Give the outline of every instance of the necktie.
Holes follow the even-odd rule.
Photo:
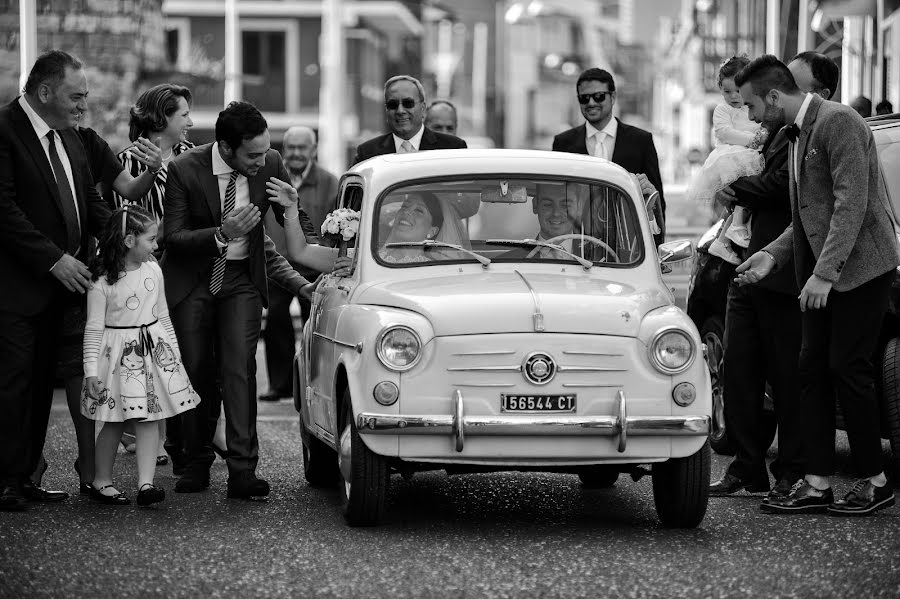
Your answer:
[[[401,144],[400,153],[410,153],[415,152],[415,150],[411,143],[407,140],[404,140]]]
[[[785,127],[785,134],[791,143],[795,143],[799,135],[800,129],[796,123],[792,123],[791,125]]]
[[[221,290],[227,261],[227,247],[220,256],[215,259],[210,280],[209,289],[211,294],[215,295]],[[222,215],[223,220],[235,208],[236,188],[236,179],[238,175],[238,171],[232,171],[228,184],[226,188],[224,204]]]
[[[594,148],[594,156],[602,158],[607,159],[606,150],[605,146],[603,142],[606,136],[606,133],[601,131],[594,134],[594,139],[595,143]]]
[[[78,253],[80,245],[81,229],[76,206],[69,180],[61,161],[55,145],[55,133],[52,129],[47,135],[49,142],[49,153],[51,165],[56,181],[60,197],[62,209],[67,231],[67,252],[74,256]]]

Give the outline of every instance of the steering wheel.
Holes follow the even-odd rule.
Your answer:
[[[576,239],[585,240],[604,249],[612,259],[611,262],[618,263],[619,261],[617,254],[609,245],[599,239],[588,235],[576,234],[563,234],[544,241],[548,243],[558,244],[561,241],[572,239]],[[539,246],[530,251],[526,257],[527,258],[531,258],[540,250],[545,248]]]

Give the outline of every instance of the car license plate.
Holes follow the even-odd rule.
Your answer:
[[[547,394],[535,395],[525,395],[501,394],[501,412],[521,412],[536,413],[559,412],[575,412],[577,394],[565,395],[551,395]]]

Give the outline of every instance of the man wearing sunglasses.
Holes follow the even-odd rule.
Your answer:
[[[417,79],[407,75],[398,75],[387,80],[384,87],[385,111],[386,122],[391,132],[366,141],[358,146],[353,164],[378,155],[440,149],[459,149],[467,147],[465,141],[453,135],[432,131],[424,126],[426,110],[425,90]]]
[[[554,138],[552,150],[557,151],[591,155],[607,159],[636,174],[641,181],[643,194],[648,197],[654,191],[659,191],[659,200],[654,206],[654,215],[661,232],[653,236],[657,245],[665,240],[665,202],[656,149],[650,132],[625,124],[612,116],[616,95],[614,79],[609,72],[598,68],[589,68],[581,74],[576,83],[577,100],[586,123],[559,134]]]

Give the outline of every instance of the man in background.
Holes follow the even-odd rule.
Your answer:
[[[426,113],[425,122],[425,127],[433,131],[450,135],[456,135],[458,122],[457,111],[454,105],[449,100],[436,100],[429,105]]]

